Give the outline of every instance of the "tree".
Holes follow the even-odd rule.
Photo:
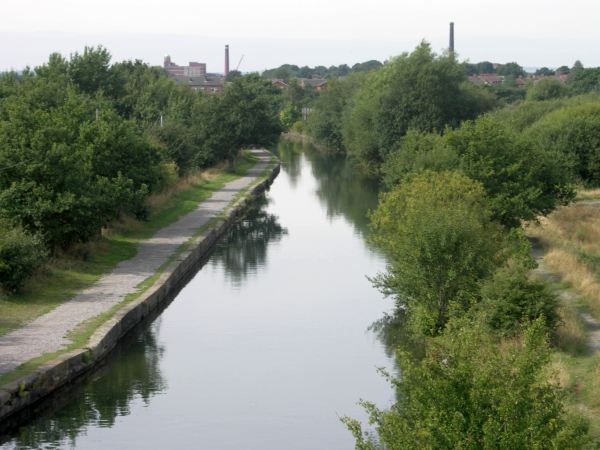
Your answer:
[[[484,61],[474,64],[468,63],[464,63],[465,69],[468,75],[480,74],[495,73],[494,64],[488,61]]]
[[[577,94],[582,94],[590,92],[599,91],[600,89],[600,68],[585,68],[581,65],[572,67],[573,68],[567,81],[567,84],[572,93]]]
[[[273,144],[277,139],[283,129],[280,119],[281,93],[270,81],[261,78],[255,74],[250,74],[237,79],[226,87],[222,96],[214,96],[207,100],[202,106],[203,113],[199,115],[198,131],[203,148],[199,151],[200,165],[224,159],[232,160],[239,152],[242,147],[255,145],[266,146]]]
[[[383,65],[380,61],[376,60],[370,60],[368,61],[354,64],[352,67],[352,71],[357,72],[368,72],[377,69],[381,68]]]
[[[555,331],[560,319],[557,312],[558,300],[545,283],[529,279],[527,275],[534,263],[527,253],[524,258],[510,260],[507,264],[496,271],[494,275],[483,283],[481,292],[482,298],[480,308],[485,318],[485,322],[493,329],[509,334],[517,333],[522,325],[539,319],[549,333]]]
[[[329,80],[327,89],[318,96],[312,104],[311,113],[308,118],[307,125],[309,133],[317,140],[333,150],[339,152],[344,152],[344,147],[342,130],[343,122],[343,115],[354,91],[360,87],[365,77],[358,74],[354,74],[342,81],[334,80]]]
[[[459,315],[468,310],[478,291],[478,283],[490,275],[499,262],[503,239],[500,228],[492,222],[483,186],[458,172],[437,172],[423,171],[403,181],[390,192],[382,194],[377,208],[371,216],[375,244],[384,250],[389,260],[387,272],[376,279],[377,285],[396,299],[398,309],[407,311],[414,331],[427,334],[436,334],[443,330],[448,320],[454,315]]]
[[[39,267],[44,263],[47,253],[45,246],[39,236],[33,236],[26,233],[19,227],[11,227],[10,224],[0,223],[0,284],[5,292],[14,292],[19,290],[22,286],[26,279],[30,277],[35,271]]]
[[[93,99],[79,92],[66,75],[64,61],[54,54],[47,65],[35,70],[40,75],[28,74],[18,86],[13,94],[3,99],[0,115],[0,162],[11,169],[0,172],[0,216],[13,225],[21,226],[27,233],[41,236],[49,248],[66,247],[76,242],[85,241],[98,234],[103,226],[123,212],[143,214],[142,200],[155,180],[159,160],[154,152],[139,135],[137,129],[112,112],[110,104],[100,97]]]
[[[548,114],[526,130],[526,136],[540,147],[553,151],[565,158],[569,158],[577,176],[585,183],[596,186],[600,185],[600,105],[592,99],[581,104],[564,107]]]
[[[354,95],[351,102],[352,107],[345,116],[344,127],[344,143],[350,155],[361,162],[366,167],[375,172],[388,153],[396,147],[400,138],[411,128],[421,131],[442,131],[446,126],[457,127],[462,120],[475,117],[492,106],[487,100],[481,102],[481,96],[490,97],[481,90],[465,83],[466,79],[462,66],[448,55],[438,56],[432,52],[429,44],[422,42],[411,54],[404,54],[393,60],[383,68],[370,74],[361,87]]]
[[[543,324],[536,320],[525,332],[521,339],[498,343],[481,324],[471,323],[453,328],[444,336],[431,341],[422,360],[416,360],[405,353],[399,353],[398,359],[402,375],[401,379],[391,379],[397,391],[397,402],[388,410],[381,410],[371,403],[362,402],[369,415],[369,423],[375,426],[375,433],[363,432],[360,422],[349,418],[342,419],[356,438],[356,450],[445,449],[586,449],[591,440],[588,431],[589,425],[583,418],[572,416],[566,412],[563,403],[564,393],[557,385],[547,381],[546,367],[550,357]]]
[[[389,155],[382,167],[383,181],[388,188],[392,188],[410,175],[417,172],[428,170],[439,172],[446,170],[454,170],[458,168],[459,164],[459,158],[455,151],[447,145],[443,136],[435,133],[425,133],[410,129],[407,133],[400,141],[399,146],[392,152]]]
[[[238,78],[242,76],[242,73],[238,70],[230,70],[226,78],[226,81],[229,82],[233,81]]]
[[[525,75],[525,71],[520,65],[515,62],[510,62],[500,66],[496,72],[500,75],[507,76],[517,78]]]
[[[555,74],[555,71],[552,70],[547,67],[543,67],[539,69],[538,68],[535,72],[535,75],[542,76],[551,76]]]
[[[559,80],[551,78],[546,78],[536,82],[527,89],[527,99],[532,100],[541,101],[558,98],[565,96],[567,93],[567,89]]]
[[[91,94],[102,91],[110,95],[117,86],[113,85],[114,79],[110,70],[110,64],[111,56],[107,49],[100,46],[95,48],[85,46],[83,54],[76,53],[71,56],[68,67],[69,76],[82,92]]]
[[[511,227],[519,226],[521,220],[533,220],[539,215],[547,214],[559,205],[568,203],[574,196],[572,173],[569,169],[570,163],[569,158],[559,151],[541,147],[531,140],[521,137],[491,115],[485,115],[476,120],[465,122],[460,128],[448,131],[445,136],[447,144],[460,156],[460,169],[468,176],[484,185],[493,219],[502,224]]]

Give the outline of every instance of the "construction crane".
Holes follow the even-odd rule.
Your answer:
[[[237,65],[235,70],[238,71],[239,71],[239,68],[243,60],[245,55],[242,55]]]

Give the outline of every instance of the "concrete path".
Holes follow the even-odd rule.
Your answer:
[[[105,275],[93,285],[76,296],[45,315],[41,316],[22,328],[0,337],[0,374],[10,372],[20,365],[36,357],[63,349],[72,342],[64,336],[79,324],[106,311],[123,300],[128,294],[136,291],[136,286],[155,273],[181,245],[190,239],[203,225],[223,211],[240,191],[252,184],[264,171],[268,165],[272,154],[263,150],[252,151],[260,160],[246,175],[227,184],[221,189],[214,192],[210,198],[200,204],[197,209],[157,232],[153,237],[142,242],[135,257],[122,262],[111,272]]]

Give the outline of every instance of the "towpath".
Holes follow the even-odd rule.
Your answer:
[[[585,328],[588,337],[587,346],[590,353],[593,354],[600,352],[600,322],[587,312],[579,309],[577,311]],[[561,279],[560,275],[552,272],[545,266],[544,261],[545,251],[537,242],[532,241],[532,255],[539,266],[533,272],[537,277],[552,284],[559,283]],[[579,296],[574,290],[567,288],[558,288],[555,292],[558,297],[563,301],[572,303],[577,301]],[[589,205],[593,207],[600,206],[600,201],[592,201],[594,202],[584,201],[577,204],[582,204]]]
[[[20,365],[43,354],[57,352],[67,347],[72,342],[65,336],[81,323],[101,314],[122,301],[128,294],[136,292],[136,286],[154,274],[177,250],[183,244],[193,237],[202,226],[225,210],[239,192],[250,186],[265,171],[272,157],[271,153],[263,150],[253,150],[254,155],[260,159],[245,175],[228,183],[222,188],[214,192],[210,198],[200,203],[197,208],[170,225],[160,230],[152,237],[140,243],[135,257],[120,263],[109,273],[103,276],[94,284],[63,304],[19,329],[0,337],[0,375],[13,371]]]

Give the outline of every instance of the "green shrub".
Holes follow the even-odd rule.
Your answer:
[[[529,268],[517,263],[513,263],[501,268],[488,280],[482,285],[482,308],[486,317],[486,321],[491,328],[510,334],[517,332],[523,324],[541,318],[549,332],[554,332],[560,320],[557,311],[558,302],[556,297],[544,283],[528,279],[527,274]]]
[[[479,323],[464,323],[452,328],[442,337],[431,340],[425,357],[417,360],[406,353],[399,353],[399,361],[402,377],[391,381],[397,389],[397,402],[385,411],[371,403],[363,402],[369,416],[370,431],[363,430],[359,421],[347,417],[342,419],[356,438],[356,448],[361,450],[442,449],[574,449],[590,448],[589,423],[581,417],[569,414],[563,405],[564,392],[554,383],[547,381],[547,365],[550,359],[550,350],[546,341],[544,325],[537,320],[517,339],[500,342]]]
[[[402,182],[390,192],[382,194],[377,208],[371,216],[374,243],[387,254],[389,262],[387,273],[376,279],[378,285],[386,292],[395,296],[398,309],[408,311],[412,328],[419,334],[437,334],[441,332],[450,318],[461,314],[468,310],[479,290],[479,282],[492,274],[497,266],[502,263],[500,252],[504,245],[503,232],[497,224],[492,223],[483,185],[458,172],[439,172],[423,171]]]
[[[569,106],[548,114],[525,131],[528,138],[543,148],[553,150],[574,159],[576,172],[583,182],[596,186],[600,185],[600,101],[591,101],[586,103],[574,106]]]
[[[562,97],[567,94],[567,89],[559,80],[552,78],[547,78],[538,81],[529,88],[527,92],[527,100],[534,100],[543,101]]]
[[[24,283],[44,261],[47,255],[46,251],[39,237],[27,234],[18,228],[0,230],[0,284],[5,291],[10,292],[17,291]]]
[[[382,167],[383,180],[385,185],[391,188],[411,173],[427,170],[437,171],[452,170],[456,169],[459,165],[459,159],[457,153],[446,145],[443,137],[435,133],[425,133],[411,129],[407,133],[401,140],[398,148],[388,155]]]

